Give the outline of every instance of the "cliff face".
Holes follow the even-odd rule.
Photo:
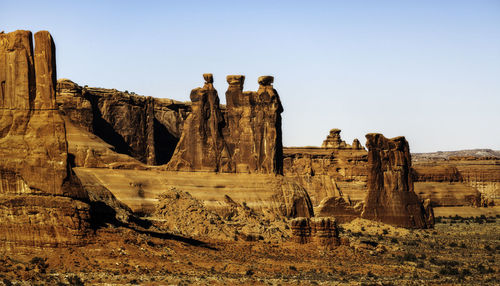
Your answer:
[[[80,238],[84,236],[89,225],[90,206],[74,199],[87,199],[87,195],[75,179],[68,165],[68,158],[65,125],[57,109],[55,98],[56,75],[55,58],[55,47],[49,32],[41,31],[35,34],[35,49],[33,53],[32,34],[28,31],[17,31],[0,35],[0,159],[0,242],[4,244],[38,246],[44,245],[75,244],[81,243]]]
[[[414,193],[412,176],[410,172],[411,168],[411,157],[408,143],[403,136],[390,139],[385,138],[382,134],[376,134],[372,133],[366,135],[367,140],[369,173],[368,178],[368,190],[365,201],[362,217],[404,227],[417,228],[431,227],[428,225],[428,216],[418,196]]]
[[[498,156],[491,150],[478,150],[475,153],[473,149],[468,151],[461,151],[417,154],[414,166],[414,175],[416,192],[422,197],[431,199],[432,203],[437,206],[456,206],[461,205],[484,206],[497,204],[500,197],[500,155]],[[481,155],[484,152],[486,156]]]
[[[128,155],[146,164],[153,165],[167,164],[171,157],[181,134],[184,121],[190,111],[190,105],[168,99],[158,99],[131,94],[111,89],[81,87],[69,80],[63,79],[58,81],[57,88],[57,103],[62,113],[75,125],[98,136],[107,143],[111,145],[116,152]]]

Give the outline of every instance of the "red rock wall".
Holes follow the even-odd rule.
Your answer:
[[[87,194],[76,182],[68,165],[68,160],[65,124],[58,111],[55,102],[56,69],[55,62],[55,47],[52,38],[48,32],[42,31],[35,34],[35,50],[33,54],[32,34],[28,31],[17,31],[7,34],[0,34],[0,190],[0,243],[14,246],[18,245],[39,246],[61,244],[75,244],[80,242],[80,238],[86,235],[87,226],[85,222],[90,216],[89,205],[76,199],[88,199]],[[75,212],[82,215],[74,218]]]
[[[60,79],[57,85],[57,102],[60,112],[65,116],[75,125],[98,136],[113,147],[116,152],[128,155],[144,163],[151,165],[159,165],[166,164],[171,158],[181,135],[183,124],[191,109],[190,105],[169,99],[160,99],[132,94],[111,89],[82,87],[67,79]]]

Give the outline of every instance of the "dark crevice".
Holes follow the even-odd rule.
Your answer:
[[[161,124],[155,117],[153,124],[154,128],[154,141],[155,157],[155,161],[156,165],[160,165],[165,164],[169,162],[174,152],[178,142],[180,138],[177,138],[169,132],[165,125]]]
[[[93,130],[94,134],[98,136],[107,143],[114,146],[116,152],[132,156],[132,151],[130,147],[123,137],[118,133],[114,130],[113,126],[104,119],[98,105],[99,98],[96,96],[90,96],[87,98],[91,101],[93,116],[93,122],[92,120]]]

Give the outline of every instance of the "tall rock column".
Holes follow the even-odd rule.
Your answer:
[[[224,133],[228,135],[227,138],[229,149],[232,155],[232,159],[237,173],[248,173],[256,169],[257,165],[253,141],[254,137],[252,125],[252,121],[254,116],[250,98],[253,94],[250,92],[243,92],[243,88],[245,76],[241,75],[228,75],[227,80],[229,86],[226,92],[227,120],[227,129]]]
[[[216,91],[213,86],[213,78],[212,74],[204,74],[205,83],[202,88],[193,89],[190,96],[192,103],[192,111],[186,120],[184,124],[183,132],[172,157],[167,166],[167,169],[181,171],[193,171],[232,172],[232,166],[230,156],[222,134],[222,127],[224,120],[220,110],[219,99]]]
[[[283,174],[283,149],[282,142],[281,115],[283,108],[278,94],[272,85],[274,78],[270,76],[262,76],[258,78],[259,88],[255,95],[256,117],[254,122],[255,138],[258,168],[260,173],[270,173]]]
[[[366,135],[367,140],[369,173],[368,176],[368,192],[365,201],[365,205],[361,216],[368,219],[375,220],[402,227],[413,228],[424,228],[429,227],[425,211],[418,197],[413,190],[413,184],[412,177],[410,173],[411,165],[411,157],[408,143],[404,137],[398,137],[390,139],[385,138],[382,134],[371,133]]]
[[[282,174],[283,168],[282,143],[281,122],[281,114],[283,110],[278,94],[272,85],[273,81],[273,77],[267,76],[260,77],[258,81],[260,86],[258,92],[243,92],[243,85],[245,77],[241,75],[231,75],[226,77],[229,87],[226,93],[227,111],[227,126],[228,130],[223,133],[230,135],[227,138],[229,148],[236,168],[236,172],[241,173],[273,173]]]
[[[19,245],[36,246],[80,244],[89,224],[90,214],[89,205],[77,199],[86,199],[87,195],[79,185],[72,181],[71,171],[68,165],[67,147],[65,126],[55,104],[56,69],[55,62],[55,47],[52,38],[48,32],[42,31],[35,34],[35,52],[33,56],[32,34],[28,31],[17,31],[0,35],[0,244],[10,247],[15,247]]]

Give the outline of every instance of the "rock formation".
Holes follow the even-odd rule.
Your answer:
[[[128,155],[144,163],[151,165],[157,165],[166,164],[170,159],[180,138],[184,121],[191,109],[189,104],[168,99],[160,99],[132,94],[111,89],[82,87],[67,79],[60,79],[57,84],[57,103],[60,111],[71,123],[85,131],[91,132],[113,147],[116,152]]]
[[[345,149],[352,149],[359,150],[364,149],[362,145],[360,143],[358,139],[354,139],[352,145],[347,144],[346,142],[342,140],[340,134],[341,130],[339,129],[331,129],[329,134],[325,140],[323,142],[321,147],[324,148]]]
[[[303,244],[310,243],[315,243],[320,246],[328,248],[333,248],[340,245],[339,235],[337,225],[335,218],[327,217],[319,217],[309,218],[299,217],[292,220],[291,219],[292,240],[297,243]]]
[[[272,85],[274,77],[268,76],[259,77],[258,82],[260,86],[257,92],[243,92],[243,86],[245,77],[241,75],[231,75],[226,77],[229,85],[226,95],[227,109],[226,113],[227,123],[227,128],[224,132],[235,168],[237,173],[269,173],[282,174],[282,144],[281,121],[281,114],[283,110],[278,94]]]
[[[363,149],[342,149],[311,147],[288,147],[284,149],[284,175],[293,179],[306,188],[311,198],[313,205],[318,206],[321,201],[328,197],[349,197],[353,204],[363,201],[365,197],[368,171],[367,164],[367,152]]]
[[[382,134],[371,133],[366,135],[367,140],[369,173],[368,178],[368,190],[365,201],[365,205],[362,213],[362,217],[387,223],[398,226],[410,228],[420,228],[431,227],[431,225],[427,225],[428,220],[424,209],[418,197],[414,192],[413,187],[413,181],[410,173],[411,167],[411,157],[408,143],[404,137],[398,137],[390,139],[385,138]]]
[[[219,98],[216,91],[213,86],[213,78],[212,74],[204,74],[205,84],[202,88],[196,88],[191,91],[192,110],[184,123],[183,132],[172,158],[168,164],[167,168],[171,170],[182,171],[192,171],[231,172],[233,168],[230,155],[221,130],[224,126],[224,119],[221,112],[219,104]]]
[[[35,34],[35,50],[33,54],[32,34],[28,31],[16,31],[8,34],[0,34],[0,159],[0,222],[0,242],[15,245],[51,245],[80,243],[88,225],[89,205],[74,199],[88,199],[86,192],[79,186],[68,165],[67,147],[64,121],[59,114],[55,101],[56,72],[55,59],[55,46],[49,32],[41,31]]]
[[[349,222],[359,217],[360,217],[362,209],[362,202],[355,206],[352,206],[350,201],[342,197],[327,197],[321,201],[316,211],[316,216],[321,217],[335,217],[338,223],[342,223]]]
[[[304,187],[290,180],[286,179],[281,179],[275,187],[276,191],[271,198],[275,205],[274,209],[276,209],[278,214],[287,217],[291,218],[296,217],[306,217],[306,218],[314,216],[313,206],[306,190]]]
[[[229,86],[226,96],[227,104],[224,118],[219,105],[219,100],[217,93],[212,84],[213,79],[211,74],[204,74],[206,82],[203,88],[194,89],[191,93],[192,111],[185,123],[181,139],[167,168],[171,170],[204,171],[248,173],[282,174],[281,114],[283,110],[277,91],[272,87],[273,77],[267,76],[260,77],[258,81],[260,85],[258,92],[243,92],[244,76],[227,76]]]
[[[331,128],[330,133],[324,141],[321,147],[326,148],[344,148],[348,145],[344,142],[346,141],[341,140],[340,134],[341,130],[339,129],[332,129]]]

